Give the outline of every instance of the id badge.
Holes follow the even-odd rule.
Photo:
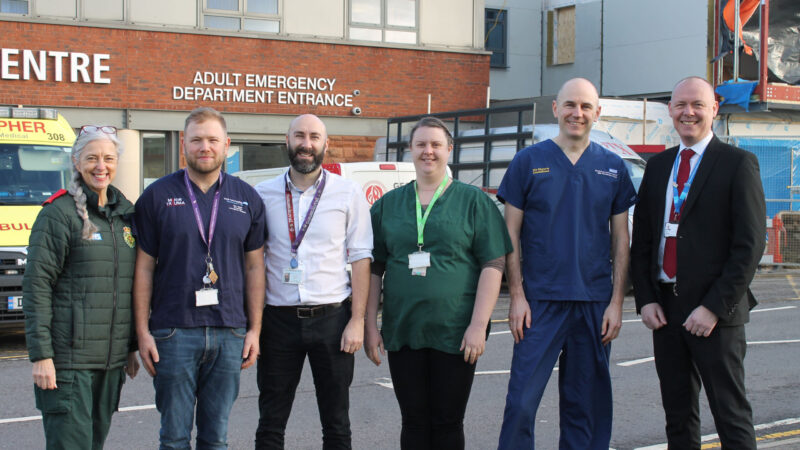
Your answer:
[[[298,285],[302,283],[303,267],[299,262],[297,268],[288,268],[284,269],[283,274],[283,283],[286,284]]]
[[[678,224],[676,223],[669,222],[665,224],[664,233],[664,237],[667,238],[676,237],[677,235],[678,228]]]
[[[430,267],[430,253],[423,251],[418,251],[408,255],[409,263],[408,267],[411,269],[420,269]]]
[[[196,296],[196,307],[219,305],[218,296],[218,289],[202,289],[195,292]]]

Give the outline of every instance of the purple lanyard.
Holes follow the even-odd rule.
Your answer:
[[[220,171],[219,178],[219,182],[215,192],[209,228],[208,241],[206,238],[203,222],[195,194],[194,193],[189,180],[188,173],[184,170],[184,179],[192,206],[196,222],[202,239],[207,246],[209,256],[217,218],[220,195],[220,189],[223,182],[223,173]]]
[[[294,217],[292,195],[287,174],[285,180],[285,194],[289,234],[291,242],[291,254],[293,258],[296,257],[299,246],[302,241],[319,202],[326,182],[326,173],[323,169],[322,178],[313,197],[312,201],[307,214],[298,233],[295,237],[295,222]],[[293,268],[297,261],[292,261]]]

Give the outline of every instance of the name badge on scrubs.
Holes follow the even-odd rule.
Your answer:
[[[427,267],[430,267],[430,253],[423,251],[418,251],[408,255],[409,261],[409,267],[411,271],[412,276],[426,276],[426,271]]]
[[[664,233],[664,237],[667,238],[675,237],[677,236],[678,224],[676,223],[668,222],[665,224]]]
[[[196,307],[211,306],[219,304],[218,297],[218,289],[202,289],[195,291],[196,297]]]
[[[286,284],[298,285],[302,283],[303,267],[302,263],[297,262],[297,267],[291,267],[283,270],[283,283]]]

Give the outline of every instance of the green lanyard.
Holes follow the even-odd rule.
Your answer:
[[[423,245],[423,233],[426,222],[434,204],[443,191],[448,181],[446,174],[441,183],[434,193],[434,194],[423,216],[421,209],[421,205],[417,188],[417,184],[415,180],[414,184],[416,207],[416,217],[417,225],[418,245],[420,252]]]

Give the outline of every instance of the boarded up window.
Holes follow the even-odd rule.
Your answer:
[[[575,59],[575,5],[547,11],[547,31],[548,37],[547,60],[548,65],[553,65],[573,63]]]

